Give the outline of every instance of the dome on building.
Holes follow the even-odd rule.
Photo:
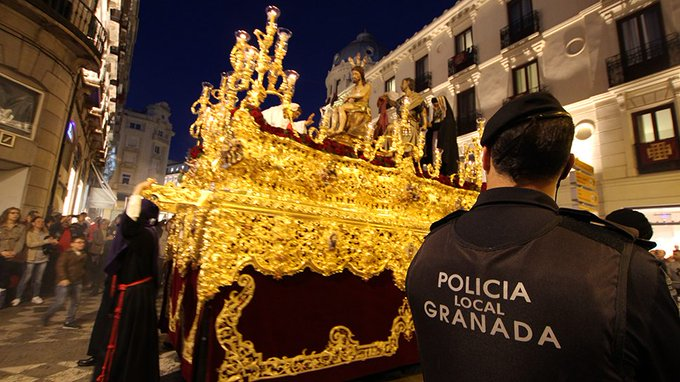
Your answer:
[[[386,52],[378,43],[370,33],[366,32],[359,33],[355,40],[350,43],[344,48],[340,52],[336,53],[333,59],[333,67],[334,67],[345,61],[350,57],[355,57],[357,53],[361,54],[361,57],[369,57],[369,62],[376,62],[382,58]]]

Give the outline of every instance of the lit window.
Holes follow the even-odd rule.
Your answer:
[[[513,76],[514,94],[517,95],[525,93],[539,92],[540,86],[537,61],[534,61],[513,70]]]
[[[461,33],[455,36],[455,52],[458,53],[469,51],[468,52],[472,50],[473,43],[472,34],[472,29],[468,27],[468,29]]]
[[[396,92],[396,81],[394,76],[392,77],[386,81],[385,82],[384,92]]]
[[[660,106],[632,114],[636,143],[636,151],[638,162],[638,171],[641,173],[646,173],[675,170],[680,169],[680,142],[674,107],[672,103]]]

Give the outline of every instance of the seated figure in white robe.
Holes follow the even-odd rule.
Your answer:
[[[301,115],[302,111],[299,104],[295,103],[291,103],[290,106],[293,122],[291,122],[285,114],[283,105],[274,106],[263,111],[262,114],[265,120],[269,125],[283,129],[287,129],[291,128],[299,134],[307,134],[307,126],[311,125],[313,122],[314,113],[310,114],[306,120],[300,121],[294,121]]]

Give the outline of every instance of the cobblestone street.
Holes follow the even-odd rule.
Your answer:
[[[87,382],[91,380],[92,367],[77,367],[77,360],[85,358],[91,331],[100,301],[102,295],[90,296],[86,291],[83,295],[77,316],[77,323],[81,325],[82,329],[65,329],[61,327],[66,314],[65,309],[57,313],[47,326],[42,326],[40,319],[53,300],[53,297],[45,298],[44,304],[36,305],[27,300],[16,307],[7,307],[0,310],[0,380],[4,382],[22,382],[43,381],[66,382]],[[422,381],[418,366],[413,366],[359,379],[353,382],[418,382]],[[179,382],[184,380],[180,377],[178,359],[174,350],[160,350],[160,369],[162,382]],[[165,338],[161,333],[160,340]]]
[[[77,323],[82,325],[82,329],[65,329],[61,327],[67,310],[60,311],[53,317],[48,326],[42,326],[40,319],[54,298],[45,298],[43,305],[35,305],[28,301],[16,307],[6,307],[0,311],[0,380],[7,382],[51,381],[60,382],[90,382],[92,367],[78,367],[76,363],[78,359],[87,358],[86,352],[92,328],[101,297],[84,293],[77,316]],[[160,357],[161,381],[182,381],[177,371],[179,367],[175,351],[161,351]]]

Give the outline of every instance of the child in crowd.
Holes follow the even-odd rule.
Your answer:
[[[33,296],[31,302],[35,304],[42,304],[43,300],[40,296],[43,275],[49,259],[48,255],[44,253],[42,246],[59,243],[56,239],[50,237],[46,228],[44,219],[40,216],[34,216],[30,224],[30,228],[26,235],[26,246],[28,249],[27,254],[26,267],[17,289],[17,293],[15,298],[11,303],[12,307],[20,304],[23,293],[28,282],[32,279],[33,283]]]
[[[80,300],[80,296],[87,257],[85,251],[86,242],[84,237],[78,236],[72,236],[71,240],[70,249],[61,254],[57,262],[56,268],[57,278],[57,285],[55,299],[54,303],[51,305],[42,319],[43,326],[46,326],[53,315],[62,308],[68,295],[71,301],[63,328],[70,329],[79,329],[81,326],[75,323],[75,317]]]

